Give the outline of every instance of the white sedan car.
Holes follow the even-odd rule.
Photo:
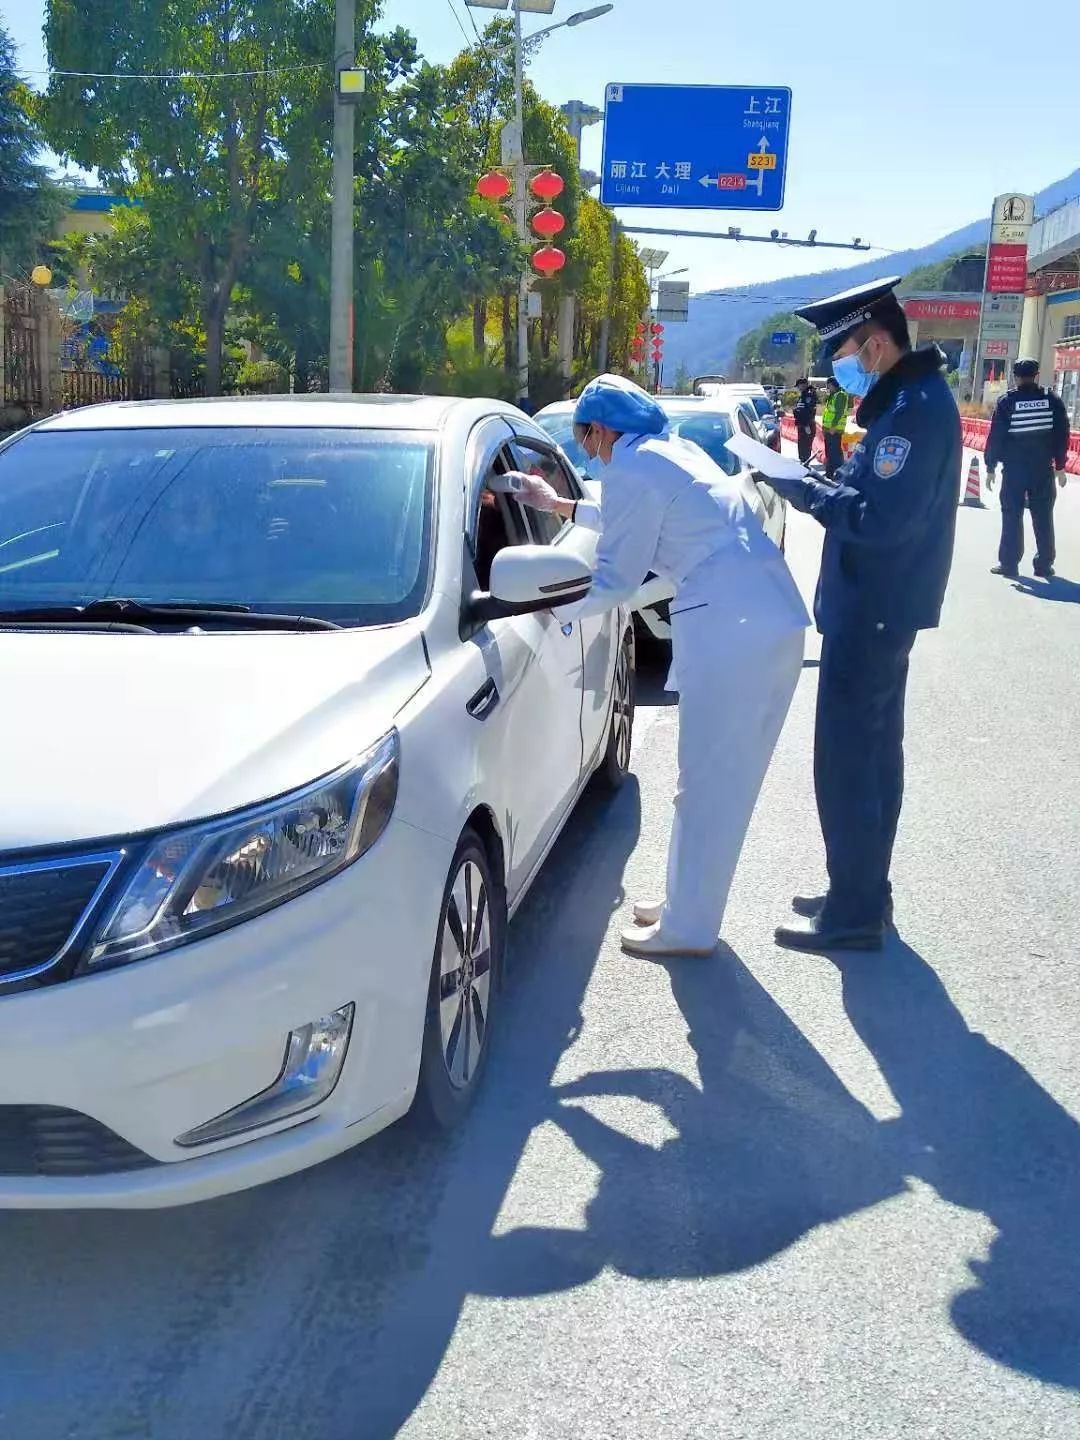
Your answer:
[[[746,503],[781,550],[785,549],[786,503],[772,488],[766,479],[727,449],[725,442],[738,432],[758,441],[762,439],[755,411],[749,399],[732,394],[726,396],[719,386],[716,393],[698,397],[656,396],[668,416],[672,433],[697,444],[730,476],[738,476]],[[559,445],[586,481],[601,482],[605,468],[601,462],[590,460],[573,436],[573,402],[559,402],[542,409],[534,418]],[[653,640],[669,646],[671,638],[669,608],[673,592],[641,609],[636,616],[640,627]]]
[[[0,747],[0,1207],[161,1206],[210,1197],[298,1170],[354,1145],[416,1106],[443,1126],[463,1115],[483,1074],[495,1020],[507,925],[591,775],[618,786],[628,770],[633,715],[633,635],[624,612],[568,624],[556,607],[587,592],[594,541],[588,531],[517,507],[493,477],[540,463],[574,497],[580,483],[541,430],[514,409],[494,401],[310,397],[107,406],[51,418],[0,446],[0,657],[6,692]]]

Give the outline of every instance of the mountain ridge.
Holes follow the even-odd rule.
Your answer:
[[[740,337],[760,324],[772,311],[790,310],[800,303],[893,274],[905,274],[918,266],[941,260],[973,244],[985,244],[989,219],[988,215],[924,245],[841,268],[717,290],[691,296],[689,321],[665,327],[665,369],[669,378],[681,364],[695,374],[729,371],[733,365],[735,348]],[[1036,214],[1040,217],[1080,194],[1080,168],[1044,189],[1036,195]]]

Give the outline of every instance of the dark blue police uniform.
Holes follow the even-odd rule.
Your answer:
[[[1053,512],[1056,496],[1054,471],[1065,468],[1070,429],[1067,411],[1061,398],[1037,385],[1038,363],[1033,360],[1020,360],[1014,368],[1018,386],[1000,399],[995,409],[985,454],[986,467],[992,471],[1000,462],[1004,468],[1001,496],[1002,521],[998,573],[1015,577],[1024,552],[1023,511],[1029,508],[1037,547],[1033,568],[1036,575],[1051,576],[1055,559],[1055,542]]]
[[[857,421],[868,432],[850,460],[837,471],[834,484],[809,480],[773,482],[796,507],[814,516],[826,530],[814,615],[823,638],[815,733],[815,786],[829,873],[829,891],[819,911],[805,910],[816,922],[811,933],[794,932],[796,942],[840,937],[838,944],[865,938],[877,943],[891,911],[890,867],[904,787],[904,710],[909,657],[918,631],[938,626],[952,559],[962,457],[961,430],[957,405],[943,375],[944,356],[934,345],[905,353],[892,369],[882,374],[859,408]],[[836,327],[845,318],[857,321],[839,334],[838,344],[874,314],[874,298],[895,305],[889,281],[868,293],[852,292],[809,310],[825,334],[825,324],[813,312],[820,308]],[[784,928],[777,938],[790,945],[794,935]]]

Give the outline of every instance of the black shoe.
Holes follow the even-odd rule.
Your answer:
[[[1036,566],[1033,566],[1033,574],[1038,578],[1049,579],[1054,578],[1056,573],[1053,566]]]
[[[788,949],[821,953],[838,950],[869,952],[883,949],[885,929],[883,925],[856,927],[840,926],[828,920],[823,922],[820,915],[811,919],[807,929],[785,926],[778,927],[775,932],[775,940],[778,945]]]
[[[792,898],[791,908],[798,915],[804,918],[811,919],[817,918],[822,912],[827,896],[823,894],[815,896],[798,895]],[[885,906],[883,918],[883,924],[887,927],[893,925],[894,915],[893,901],[891,894]]]
[[[1019,573],[1017,569],[998,565],[992,567],[990,573],[996,575],[1015,580],[1019,578]]]

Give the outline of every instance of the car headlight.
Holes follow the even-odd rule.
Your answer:
[[[399,740],[395,730],[343,769],[307,787],[247,811],[171,832],[151,842],[97,935],[87,960],[90,967],[142,958],[251,918],[330,878],[363,855],[382,836],[393,810],[398,788]]]

